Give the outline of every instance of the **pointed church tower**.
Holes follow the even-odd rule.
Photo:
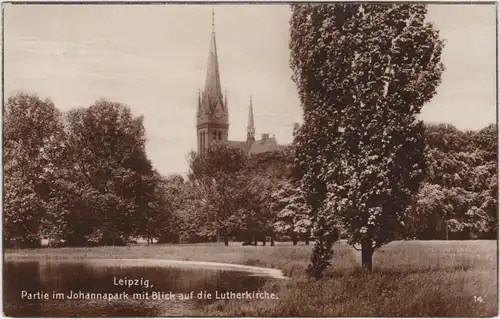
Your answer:
[[[253,110],[252,97],[250,94],[250,100],[248,117],[247,134],[247,143],[249,147],[255,140],[255,130],[254,121]]]
[[[198,152],[204,152],[213,141],[228,141],[229,117],[227,106],[227,95],[223,97],[221,86],[219,66],[217,53],[214,18],[214,10],[212,7],[212,30],[209,51],[207,70],[205,82],[205,87],[198,100],[197,125]]]

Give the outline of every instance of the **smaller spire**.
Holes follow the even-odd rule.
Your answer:
[[[248,118],[247,135],[247,141],[251,139],[254,140],[255,140],[255,128],[254,124],[253,107],[252,95],[250,93],[250,101]]]

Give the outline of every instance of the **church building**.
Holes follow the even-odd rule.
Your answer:
[[[255,139],[255,128],[253,112],[252,98],[250,95],[248,116],[247,135],[246,141],[233,141],[229,140],[229,114],[227,94],[222,94],[219,66],[217,52],[216,39],[214,23],[214,12],[212,12],[212,30],[210,42],[208,61],[204,90],[200,92],[198,98],[197,121],[197,149],[198,153],[204,152],[214,141],[226,143],[232,147],[239,148],[249,155],[259,153],[283,149],[284,145],[279,145],[274,137],[267,133],[263,133],[260,140]]]

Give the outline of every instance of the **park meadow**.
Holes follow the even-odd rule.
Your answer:
[[[204,308],[202,315],[211,316],[362,316],[462,317],[491,317],[496,315],[498,306],[497,285],[497,240],[442,241],[431,241],[395,241],[375,252],[373,274],[367,274],[361,269],[359,253],[342,241],[335,245],[331,266],[326,269],[324,280],[316,281],[308,279],[304,272],[311,254],[312,246],[279,242],[274,246],[243,246],[239,243],[232,243],[227,247],[217,243],[202,244],[156,245],[133,245],[125,247],[60,248],[25,249],[7,250],[4,257],[6,261],[37,260],[79,260],[120,258],[159,259],[172,259],[188,261],[203,261],[231,263],[280,269],[290,280],[269,280],[262,289],[271,292],[275,292],[280,300],[241,300],[219,301]]]

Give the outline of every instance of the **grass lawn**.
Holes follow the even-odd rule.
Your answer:
[[[270,280],[263,289],[278,294],[280,300],[243,300],[219,301],[205,308],[203,315],[243,316],[400,316],[465,316],[469,317],[490,316],[497,315],[497,241],[402,241],[388,244],[374,254],[374,274],[368,275],[360,271],[360,254],[345,243],[335,244],[332,265],[327,271],[324,279],[316,282],[308,279],[304,274],[312,247],[301,244],[294,246],[288,243],[278,243],[276,247],[264,246],[243,246],[236,242],[227,247],[217,244],[131,246],[127,247],[71,248],[52,248],[21,250],[5,250],[4,259],[11,260],[125,258],[138,258],[169,259],[223,262],[282,269],[285,274],[293,279],[285,281]]]

